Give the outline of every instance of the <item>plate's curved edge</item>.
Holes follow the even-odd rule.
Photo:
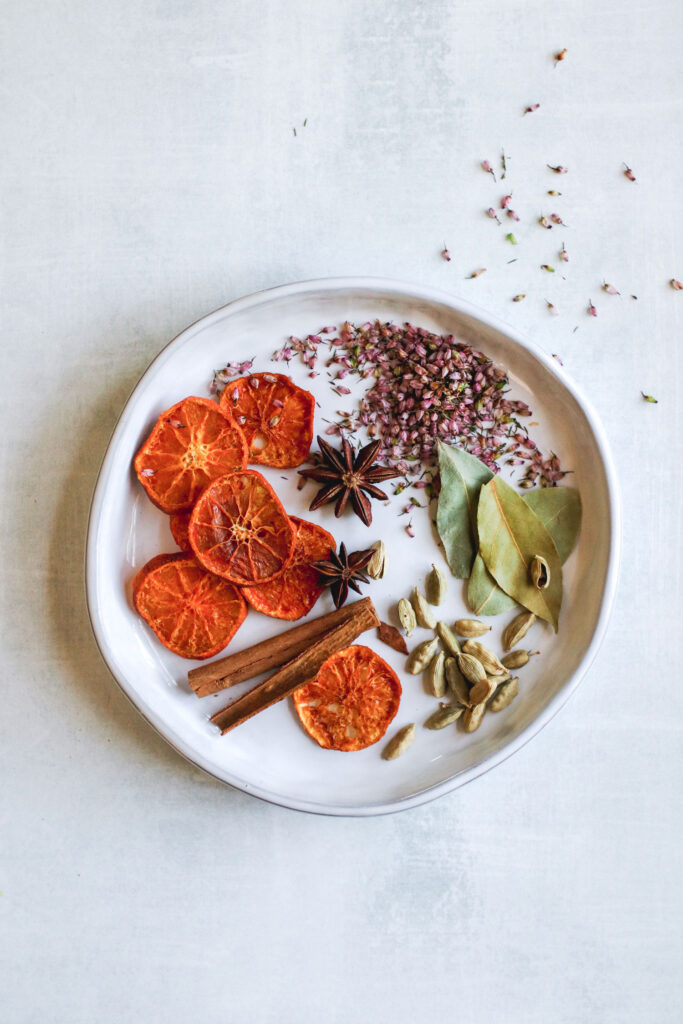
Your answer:
[[[299,811],[331,816],[364,817],[389,814],[427,803],[472,781],[502,763],[523,747],[551,721],[573,694],[596,657],[607,630],[616,592],[621,554],[621,498],[615,467],[604,428],[591,403],[562,367],[537,345],[520,335],[513,326],[471,303],[439,289],[398,280],[375,277],[335,277],[309,280],[261,290],[231,301],[189,325],[166,345],[152,361],[131,392],[114,427],[101,463],[90,507],[86,535],[84,576],[86,605],[91,626],[99,651],[113,678],[132,705],[153,728],[186,760],[216,780],[267,802]],[[146,380],[169,355],[170,350],[188,342],[201,329],[233,312],[241,312],[269,297],[275,300],[289,295],[322,289],[338,291],[386,290],[402,297],[440,303],[458,313],[467,315],[504,335],[534,355],[562,384],[582,409],[596,442],[606,477],[610,519],[610,550],[599,614],[589,646],[568,683],[534,720],[511,742],[473,767],[405,799],[353,808],[282,798],[225,773],[225,778],[212,770],[203,758],[189,752],[181,738],[173,731],[158,723],[156,713],[137,695],[133,696],[117,675],[105,649],[106,645],[99,629],[99,618],[93,606],[95,587],[94,537],[105,486],[107,465],[116,437],[123,429],[132,397],[143,387]]]

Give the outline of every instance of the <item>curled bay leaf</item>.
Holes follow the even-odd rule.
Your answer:
[[[459,578],[469,578],[476,553],[476,536],[477,502],[481,486],[493,478],[493,474],[480,460],[464,451],[439,441],[438,450],[441,485],[437,513],[437,530],[444,546],[447,560],[453,575]]]
[[[556,487],[538,489],[525,492],[521,497],[536,514],[551,535],[563,565],[571,553],[576,543],[581,523],[581,502],[579,493],[575,488]],[[497,615],[513,609],[517,603],[499,588],[495,580],[488,571],[480,554],[477,554],[472,569],[467,592],[468,603],[475,615]]]
[[[480,553],[489,572],[506,594],[541,618],[551,623],[557,632],[562,596],[562,571],[560,557],[549,532],[535,513],[514,489],[497,477],[481,488],[478,507],[477,523]],[[529,577],[529,565],[535,554],[544,557],[550,569],[550,584],[546,589],[537,591]]]

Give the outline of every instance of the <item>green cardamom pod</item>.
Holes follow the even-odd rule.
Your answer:
[[[443,571],[432,564],[432,571],[427,575],[425,589],[428,602],[433,605],[441,605],[445,599],[448,587],[447,577]]]
[[[406,665],[406,670],[411,674],[416,675],[422,673],[430,664],[438,648],[438,640],[434,638],[422,642],[417,646],[409,656]]]
[[[436,619],[429,604],[419,588],[415,587],[412,594],[411,599],[412,606],[414,610],[417,624],[423,628],[434,629],[436,625]]]
[[[498,686],[498,682],[496,677],[487,677],[485,680],[473,685],[470,691],[470,701],[472,705],[484,703],[492,697]]]
[[[488,705],[489,709],[493,712],[497,712],[502,710],[507,707],[518,694],[519,690],[518,677],[514,677],[509,681],[503,684],[490,701]]]
[[[456,659],[458,667],[464,676],[470,684],[474,685],[479,682],[485,681],[487,677],[486,672],[480,661],[470,654],[464,653],[458,655]]]
[[[449,654],[455,656],[461,653],[461,649],[460,644],[455,634],[448,624],[440,620],[436,625],[436,631],[439,638]]]
[[[530,628],[536,621],[536,615],[532,612],[527,611],[519,614],[511,621],[504,631],[502,639],[503,651],[508,652],[524,637]]]
[[[401,728],[386,746],[382,754],[383,758],[387,760],[395,759],[403,754],[413,742],[416,732],[416,727],[414,722]]]
[[[431,715],[425,723],[426,727],[434,730],[441,729],[453,723],[462,715],[463,711],[461,707],[454,705],[442,705],[442,707]]]
[[[526,665],[532,656],[540,654],[540,650],[531,652],[524,649],[519,649],[506,654],[501,660],[502,664],[509,669],[517,669]]]
[[[461,636],[468,638],[476,638],[484,635],[493,628],[476,619],[458,619],[454,624],[454,631]]]
[[[367,566],[366,571],[369,576],[374,579],[380,579],[384,576],[386,564],[386,547],[382,540],[373,543],[374,553]]]
[[[487,674],[496,675],[506,674],[506,668],[497,657],[497,656],[482,644],[476,640],[468,639],[463,645],[463,651],[474,656],[483,666]]]
[[[447,658],[445,668],[446,676],[449,688],[458,702],[464,706],[470,705],[469,688],[469,684],[459,669],[455,658]]]
[[[430,691],[433,696],[438,698],[443,697],[446,691],[445,662],[445,655],[443,651],[439,651],[437,655],[432,660],[429,666],[428,673],[428,686]]]
[[[540,555],[536,555],[532,558],[529,569],[531,580],[536,588],[540,590],[546,589],[550,583],[550,569],[547,560]]]
[[[417,625],[415,613],[409,600],[405,598],[401,598],[398,603],[397,611],[399,620],[402,627],[405,631],[407,636],[410,636]]]
[[[481,724],[487,707],[486,703],[480,703],[466,709],[463,715],[462,722],[464,732],[471,733],[477,730]]]

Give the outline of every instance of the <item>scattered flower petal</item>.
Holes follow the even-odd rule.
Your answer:
[[[620,295],[620,292],[615,288],[617,287],[607,283],[603,283],[603,290],[607,293],[611,295]]]
[[[510,194],[503,197],[501,201],[501,209],[507,209],[512,198],[512,194]]]
[[[680,281],[675,279],[670,279],[670,286],[675,290],[683,290],[683,285]]]
[[[548,168],[552,170],[555,173],[560,174],[564,174],[568,172],[568,168],[561,165],[554,166],[547,164]]]
[[[484,159],[481,164],[482,168],[488,173],[491,174],[495,183],[496,179],[495,173],[489,161]]]
[[[559,257],[562,262],[568,262],[569,260],[568,254],[564,245],[562,242],[562,248],[559,253]]]
[[[591,300],[589,300],[589,305],[587,309],[588,314],[594,317],[597,317],[597,310]]]
[[[490,218],[495,220],[499,224],[501,223],[495,210],[492,206],[485,211]]]
[[[450,261],[451,259],[451,255],[447,247],[444,244],[444,249],[442,250],[440,254],[445,261]]]
[[[658,400],[652,396],[645,393],[641,391],[642,398],[647,402],[654,404],[658,404]]]
[[[552,229],[552,225],[549,221],[547,217],[541,216],[539,219],[539,224],[543,227],[547,229]]]
[[[409,537],[413,538],[415,535],[412,523],[408,523],[405,527],[405,531],[408,535]]]
[[[625,169],[623,173],[630,181],[635,182],[636,178],[634,173],[630,167],[626,164],[623,165]]]
[[[550,220],[554,223],[558,225],[562,225],[566,226],[559,215],[552,213],[550,216]]]
[[[520,218],[512,208],[508,208],[506,212],[508,217],[514,221],[519,222]]]

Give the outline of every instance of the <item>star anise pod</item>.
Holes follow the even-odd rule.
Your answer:
[[[354,456],[352,447],[347,439],[343,438],[341,452],[335,449],[319,436],[318,441],[322,463],[314,468],[299,471],[302,476],[324,484],[311,503],[310,510],[314,510],[336,499],[335,516],[340,518],[349,499],[353,510],[367,526],[372,520],[370,497],[387,500],[388,495],[378,487],[377,483],[401,475],[391,468],[373,464],[381,443],[378,439],[366,445]]]
[[[368,576],[362,571],[374,555],[374,549],[361,550],[347,554],[345,543],[341,542],[338,553],[331,551],[329,560],[313,562],[313,567],[319,572],[322,585],[330,587],[335,606],[339,608],[346,602],[350,589],[360,594],[359,582],[370,583]]]

